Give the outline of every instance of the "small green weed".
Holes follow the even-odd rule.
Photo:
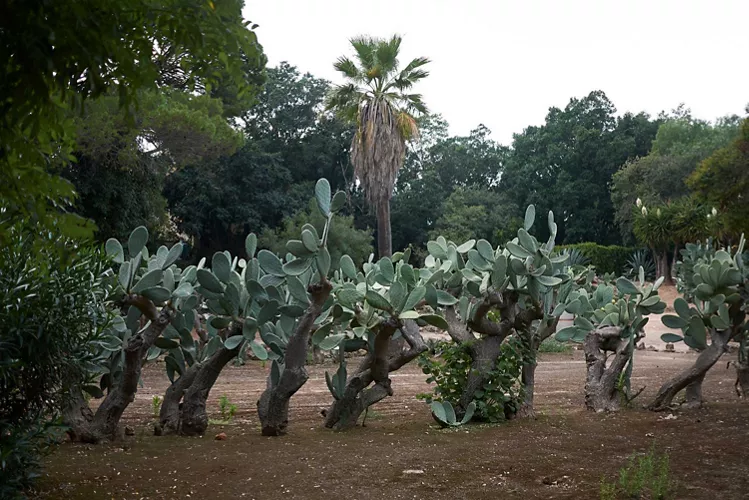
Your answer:
[[[154,418],[158,418],[160,414],[160,410],[162,405],[162,400],[159,396],[155,395],[154,394],[152,401],[152,408],[153,416]]]
[[[226,422],[230,422],[232,421],[237,410],[237,406],[231,403],[226,395],[222,395],[219,399],[219,407],[222,421]]]
[[[610,500],[618,498],[649,498],[655,500],[665,500],[669,498],[672,487],[672,482],[670,478],[670,467],[668,454],[658,454],[654,443],[648,453],[643,455],[633,454],[629,457],[627,465],[620,469],[618,483],[609,483],[602,477],[600,495],[601,500]]]

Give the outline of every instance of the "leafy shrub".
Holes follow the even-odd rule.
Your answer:
[[[608,273],[612,273],[618,276],[624,274],[628,260],[636,249],[631,247],[626,247],[614,245],[607,246],[585,241],[584,243],[571,244],[556,247],[558,251],[567,250],[577,250],[590,260],[590,264],[594,265],[598,274]]]
[[[474,402],[476,406],[473,420],[490,422],[499,422],[516,413],[523,397],[520,379],[523,360],[523,350],[521,340],[512,337],[502,345],[502,351],[495,366],[489,373],[484,387],[476,391]],[[464,389],[471,369],[470,343],[457,344],[449,341],[435,343],[433,349],[423,354],[418,360],[419,365],[424,373],[429,375],[427,382],[436,384],[433,394],[420,394],[416,397],[430,403],[434,401],[455,403],[459,400]]]
[[[648,280],[654,280],[656,273],[656,267],[650,251],[646,249],[641,249],[634,251],[629,259],[628,259],[625,270],[625,275],[630,278],[637,278],[641,266],[644,270],[645,278]]]
[[[564,248],[559,254],[567,257],[566,264],[571,267],[578,266],[586,266],[590,263],[590,259],[582,253],[579,249],[575,248]]]
[[[0,252],[0,343],[0,498],[13,498],[17,489],[28,487],[37,474],[38,458],[49,446],[55,426],[48,423],[57,420],[66,402],[66,390],[90,378],[90,370],[96,368],[102,331],[110,323],[104,305],[107,296],[104,275],[107,260],[100,251],[61,237],[53,232],[39,232],[33,223],[19,223],[11,227]]]

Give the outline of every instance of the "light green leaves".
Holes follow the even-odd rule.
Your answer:
[[[351,257],[347,255],[343,255],[340,260],[340,267],[343,273],[347,278],[352,279],[356,279],[357,272],[356,267]]]
[[[258,252],[257,258],[260,265],[264,271],[272,275],[280,277],[284,277],[285,275],[281,261],[275,254],[267,250],[263,249]]]
[[[212,262],[212,270],[214,274],[220,281],[224,283],[228,283],[230,279],[231,275],[231,263],[228,256],[222,252],[217,252],[213,255]]]
[[[392,311],[392,306],[387,299],[378,293],[373,290],[367,290],[365,298],[367,303],[376,309],[387,311]]]
[[[257,246],[257,237],[254,233],[250,233],[247,237],[245,241],[245,248],[248,258],[250,259],[254,257]]]
[[[223,293],[224,289],[221,283],[212,272],[206,269],[198,269],[197,272],[197,279],[199,284],[207,290],[214,293]]]
[[[128,248],[131,258],[136,256],[145,246],[148,240],[148,230],[143,226],[139,226],[130,234],[128,242]]]
[[[124,251],[122,246],[119,241],[113,238],[111,238],[106,241],[105,246],[105,250],[107,255],[113,258],[113,262],[120,264],[124,263]]]
[[[531,228],[535,220],[536,213],[535,210],[535,206],[531,204],[527,208],[525,213],[524,222],[524,228],[527,232]]]
[[[324,178],[320,178],[315,185],[315,199],[320,210],[326,217],[330,215],[331,209],[331,188],[329,182]]]
[[[162,269],[155,269],[145,274],[132,288],[131,291],[133,293],[140,293],[144,290],[148,288],[154,287],[162,281],[163,273]]]

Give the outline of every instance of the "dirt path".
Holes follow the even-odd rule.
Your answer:
[[[151,396],[162,395],[167,383],[160,366],[149,366],[137,398],[125,415],[125,421],[136,428],[137,436],[119,444],[95,446],[64,445],[48,459],[39,498],[126,499],[157,498],[245,498],[266,499],[303,498],[395,499],[596,498],[603,474],[614,480],[630,453],[647,450],[654,442],[659,450],[670,453],[677,498],[743,498],[749,487],[746,465],[749,460],[749,406],[735,401],[732,373],[716,365],[705,381],[705,395],[710,402],[708,409],[676,414],[676,419],[663,420],[664,415],[635,409],[608,416],[583,411],[584,363],[580,351],[571,354],[543,356],[538,368],[537,387],[538,420],[515,421],[496,426],[471,426],[455,430],[440,430],[433,424],[427,406],[414,396],[429,389],[417,367],[413,364],[393,375],[394,396],[377,405],[366,426],[341,434],[323,429],[319,409],[331,401],[324,380],[324,366],[311,367],[311,380],[292,401],[290,434],[281,438],[261,438],[254,404],[263,387],[267,369],[257,364],[226,368],[209,398],[209,408],[217,418],[219,397],[226,394],[239,408],[233,425],[211,426],[205,438],[153,437]],[[655,393],[658,384],[693,361],[693,354],[637,352],[632,386],[648,386],[638,402],[643,402]],[[225,442],[212,439],[218,431],[228,434]]]

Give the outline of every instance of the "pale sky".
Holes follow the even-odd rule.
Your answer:
[[[520,132],[527,126],[542,124],[550,106],[564,107],[572,96],[581,97],[593,90],[602,89],[617,107],[618,113],[645,111],[653,115],[684,102],[698,118],[711,119],[728,114],[741,114],[749,100],[749,0],[461,0],[372,0],[367,2],[350,0],[246,0],[245,18],[260,25],[256,32],[272,67],[285,60],[302,70],[335,83],[343,82],[331,65],[340,56],[353,54],[347,39],[362,34],[384,37],[397,33],[403,35],[401,65],[420,55],[433,60],[427,67],[431,74],[416,87],[432,112],[441,113],[450,124],[451,134],[466,134],[481,122],[490,128],[498,141],[509,145],[513,133]]]

